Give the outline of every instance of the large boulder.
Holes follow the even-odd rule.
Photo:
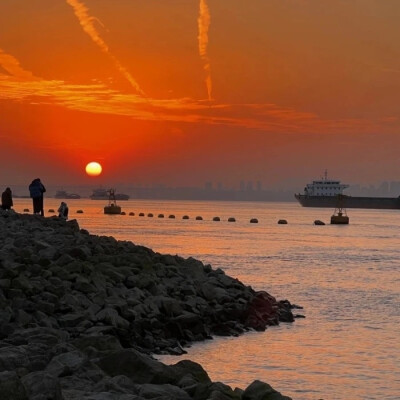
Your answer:
[[[291,398],[283,395],[274,389],[268,384],[260,381],[256,379],[252,384],[248,386],[242,395],[242,400],[292,400]]]

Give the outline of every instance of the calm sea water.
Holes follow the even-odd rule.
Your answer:
[[[287,298],[293,303],[303,306],[305,310],[299,310],[306,318],[271,328],[262,333],[250,332],[236,338],[220,338],[193,345],[184,357],[162,356],[162,362],[175,363],[185,357],[202,364],[214,381],[221,381],[231,386],[245,388],[255,379],[266,381],[279,391],[298,400],[400,399],[400,210],[348,210],[350,226],[328,225],[332,209],[304,208],[295,203],[208,202],[180,201],[128,201],[119,203],[126,213],[134,212],[135,216],[112,216],[103,214],[104,201],[80,200],[68,200],[71,218],[76,218],[81,226],[94,234],[109,235],[149,247],[159,252],[195,257],[216,268],[221,267],[230,275],[259,290],[265,290],[280,299]],[[32,209],[29,199],[16,199],[14,208],[21,213],[25,207]],[[54,199],[45,199],[45,210],[57,207],[61,201]],[[314,219],[324,220],[327,226],[313,226]],[[289,225],[277,225],[278,219],[287,219]],[[259,224],[249,224],[250,218],[258,218]],[[228,217],[235,217],[237,222],[227,222]],[[220,223],[211,220],[216,216],[221,217]],[[195,216],[203,216],[203,221],[195,220]],[[182,220],[182,215],[188,215],[190,220]],[[83,214],[76,214],[77,209],[84,210]],[[154,218],[147,217],[147,213],[154,213]],[[169,214],[174,214],[176,219],[167,218]],[[157,218],[161,212],[165,218]],[[139,217],[141,211],[145,216]]]

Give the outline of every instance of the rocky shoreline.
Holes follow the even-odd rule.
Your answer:
[[[250,329],[261,331],[280,322],[293,322],[292,306],[287,300],[278,301],[266,292],[257,292],[221,271],[194,259],[156,253],[150,249],[110,237],[92,235],[80,228],[75,220],[67,221],[0,210],[0,371],[0,391],[2,399],[33,400],[81,400],[202,399],[273,400],[288,399],[263,382],[256,381],[244,390],[211,381],[201,365],[188,361],[181,361],[169,367],[154,359],[151,354],[182,354],[190,343],[207,339],[215,335],[238,335]]]

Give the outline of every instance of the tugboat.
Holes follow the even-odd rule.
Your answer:
[[[108,206],[105,206],[104,209],[104,214],[121,214],[121,207],[116,204],[115,191],[114,189],[110,189],[108,190],[109,198],[109,202]]]
[[[345,196],[341,195],[337,195],[337,204],[334,213],[331,217],[331,224],[349,224],[349,217],[347,216],[346,209],[345,209],[343,204]]]

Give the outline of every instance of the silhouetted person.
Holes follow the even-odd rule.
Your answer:
[[[41,182],[39,178],[37,178],[33,180],[29,186],[30,197],[32,198],[33,202],[33,210],[34,214],[39,214],[44,217],[43,202],[43,193],[47,191],[46,190],[44,186]]]
[[[60,207],[59,206],[58,211],[59,215],[58,213],[59,218],[60,218],[67,220],[68,219],[68,215],[69,209],[66,203],[65,202],[61,202]]]
[[[10,210],[13,205],[12,192],[10,188],[8,186],[2,194],[2,206],[1,206],[3,210]]]

